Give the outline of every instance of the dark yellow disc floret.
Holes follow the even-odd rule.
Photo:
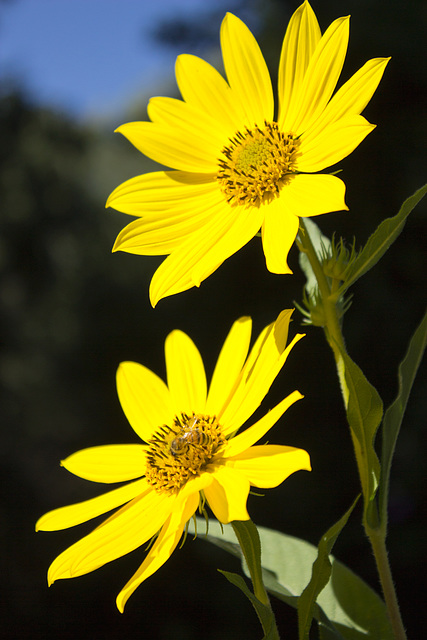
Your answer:
[[[257,126],[252,129],[246,128],[244,132],[237,132],[234,137],[229,139],[229,143],[221,152],[226,157],[219,160],[219,170],[217,176],[220,188],[230,203],[235,204],[249,204],[256,205],[267,199],[274,197],[286,183],[290,175],[296,171],[296,160],[299,144],[299,140],[291,134],[283,133],[275,122],[265,122],[262,128]]]

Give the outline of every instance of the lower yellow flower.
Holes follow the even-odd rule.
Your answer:
[[[84,575],[156,538],[144,561],[117,597],[117,605],[121,613],[128,598],[140,584],[166,562],[179,542],[187,522],[207,502],[220,523],[249,519],[246,504],[251,486],[265,488],[277,486],[296,470],[310,470],[310,460],[306,451],[292,447],[275,445],[253,446],[276,422],[291,404],[303,397],[296,390],[253,425],[238,435],[234,435],[259,406],[294,345],[304,335],[298,334],[286,347],[291,311],[285,310],[262,332],[248,355],[251,332],[251,318],[244,317],[235,322],[221,350],[208,392],[204,367],[199,351],[187,335],[177,329],[167,337],[165,345],[168,386],[154,373],[142,365],[131,362],[121,363],[117,373],[117,390],[122,407],[132,427],[146,444],[100,446],[78,451],[61,463],[71,473],[91,481],[109,483],[134,481],[95,498],[49,512],[39,519],[35,529],[49,531],[63,529],[82,523],[117,507],[121,507],[91,533],[67,549],[53,561],[48,573],[49,585],[56,580]]]

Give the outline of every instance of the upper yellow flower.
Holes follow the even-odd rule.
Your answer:
[[[117,238],[114,249],[145,255],[169,255],[156,272],[150,285],[150,297],[153,307],[161,298],[199,285],[226,259],[242,247],[261,229],[267,268],[274,273],[291,273],[286,258],[298,232],[299,217],[312,216],[345,209],[345,184],[333,175],[311,175],[338,162],[352,152],[375,126],[359,115],[372,97],[389,59],[371,59],[332,96],[344,62],[349,36],[349,16],[335,20],[322,36],[316,17],[309,3],[305,1],[292,16],[283,42],[278,75],[278,111],[275,115],[273,93],[269,72],[256,40],[242,21],[232,14],[226,14],[221,27],[221,45],[227,81],[208,63],[192,55],[179,55],[176,64],[176,78],[183,100],[161,97],[151,99],[148,106],[149,122],[132,122],[117,128],[140,152],[177,171],[155,172],[133,178],[120,185],[109,197],[106,205],[140,218],[124,228]]]
[[[286,348],[291,311],[287,310],[262,331],[248,357],[252,321],[247,316],[234,323],[219,355],[208,393],[204,366],[199,352],[187,334],[174,330],[166,339],[165,347],[168,387],[153,371],[132,362],[121,363],[117,373],[118,394],[123,409],[132,427],[146,444],[100,446],[82,450],[69,457],[61,463],[68,471],[91,481],[109,483],[138,479],[93,499],[49,512],[38,520],[36,530],[57,530],[77,525],[125,504],[91,533],[66,550],[53,561],[48,574],[49,584],[58,579],[82,575],[132,551],[157,536],[142,564],[117,597],[117,605],[120,611],[137,586],[166,562],[178,543],[188,520],[207,502],[215,515],[222,523],[249,519],[246,503],[251,486],[265,488],[277,486],[296,470],[311,470],[309,457],[306,451],[287,446],[269,445],[253,446],[275,423],[290,406],[302,397],[296,390],[253,425],[237,436],[236,432],[250,417],[260,404],[296,342],[304,335],[298,334]]]

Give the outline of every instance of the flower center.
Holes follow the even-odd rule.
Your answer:
[[[252,129],[246,128],[244,132],[237,132],[234,137],[229,139],[229,143],[222,151],[226,159],[219,159],[219,170],[217,176],[220,188],[226,197],[229,203],[240,204],[258,204],[267,199],[275,196],[286,183],[290,174],[294,173],[296,169],[296,158],[299,145],[299,140],[291,134],[286,134],[280,131],[276,122],[269,123],[265,121],[263,129],[256,126]]]
[[[194,413],[190,416],[181,412],[180,417],[175,417],[173,426],[164,425],[158,429],[148,444],[146,478],[149,483],[159,492],[175,493],[192,477],[199,475],[207,466],[214,456],[225,442],[221,428],[215,417],[206,416]]]

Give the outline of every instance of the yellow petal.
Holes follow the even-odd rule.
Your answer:
[[[184,220],[179,219],[175,214],[169,215],[167,211],[159,215],[161,216],[156,215],[156,219],[139,218],[124,227],[117,237],[112,250],[114,252],[121,251],[137,255],[167,255],[178,249],[184,240],[193,233],[195,223],[186,216]]]
[[[271,81],[267,66],[255,38],[243,22],[231,13],[227,13],[221,25],[220,38],[225,70],[229,84],[234,93],[233,99],[240,103],[245,112],[247,120],[245,124],[250,128],[255,124],[262,125],[264,120],[272,121],[274,113],[274,101]]]
[[[361,115],[351,115],[334,122],[326,127],[322,132],[315,136],[309,134],[306,136],[301,136],[301,156],[298,160],[298,170],[304,172],[316,172],[333,165],[349,155],[376,126],[371,124]]]
[[[336,176],[328,175],[321,175],[301,174],[294,177],[290,183],[283,190],[281,196],[282,207],[288,212],[289,216],[309,217],[323,214],[335,211],[347,210],[348,208],[345,203],[345,185],[343,181]]]
[[[235,520],[248,520],[249,516],[247,511],[246,504],[250,488],[250,483],[244,475],[233,469],[226,466],[216,466],[213,475],[213,481],[204,491],[208,503],[215,516],[221,523],[225,524]]]
[[[86,501],[53,510],[43,515],[36,523],[36,531],[52,531],[65,529],[80,524],[105,513],[130,501],[147,490],[147,484],[145,479],[141,479]]]
[[[187,290],[195,286],[191,276],[191,269],[198,257],[192,253],[190,256],[180,249],[174,251],[163,261],[154,274],[150,284],[149,293],[149,297],[153,309],[161,299]],[[184,265],[181,259],[185,260]]]
[[[228,258],[239,250],[253,238],[260,229],[264,215],[264,211],[262,207],[246,207],[241,209],[238,213],[234,208],[224,204],[224,206],[228,206],[231,219],[221,236],[217,238],[216,242],[210,242],[210,247],[209,251],[205,252],[195,264],[192,273],[192,280],[196,286],[200,286],[201,282],[205,279]]]
[[[49,585],[56,580],[74,577],[88,573],[119,557],[123,556],[143,544],[159,531],[171,512],[176,498],[157,493],[150,486],[141,496],[137,497],[114,514],[92,532],[70,547],[57,557],[49,568],[48,577]]]
[[[217,171],[217,161],[221,148],[217,148],[211,138],[202,140],[184,128],[174,129],[170,126],[159,123],[143,122],[126,123],[115,130],[121,133],[141,152],[157,162],[174,169],[199,173],[203,172],[212,173]]]
[[[178,415],[183,411],[191,416],[193,411],[197,413],[204,413],[206,402],[207,387],[205,371],[201,355],[192,340],[183,331],[175,330],[168,335],[165,344],[166,363],[168,384],[174,409],[174,413]]]
[[[279,419],[288,408],[297,401],[304,397],[298,391],[294,391],[271,410],[262,418],[253,425],[228,441],[226,450],[223,455],[223,459],[235,456],[249,449],[255,443],[260,440]]]
[[[267,269],[272,273],[281,274],[291,274],[292,272],[287,263],[288,254],[298,233],[299,223],[298,219],[293,213],[289,213],[286,208],[286,199],[282,195],[287,197],[287,191],[290,185],[285,185],[282,190],[280,197],[265,205],[265,217],[262,229],[262,240]]]
[[[209,192],[178,201],[168,209],[166,203],[163,210],[145,214],[140,218],[127,225],[119,234],[113,247],[113,251],[119,250],[140,255],[164,255],[180,249],[181,245],[187,241],[195,245],[197,241],[194,237],[200,235],[206,225],[219,224],[223,225],[228,222],[222,218],[218,220],[218,213],[222,212],[226,205],[218,198],[218,189],[216,183],[211,183]],[[200,266],[200,260],[197,260],[195,267]],[[159,203],[162,197],[159,193]],[[216,203],[220,200],[220,205]]]
[[[236,213],[233,207],[229,206],[218,189],[216,204],[212,205],[211,218],[203,227],[189,236],[159,267],[153,277],[150,287],[150,300],[154,307],[161,298],[184,291],[194,286],[199,286],[203,278],[208,277],[221,263],[224,259],[240,248],[241,237],[235,238],[236,233],[233,228],[235,224],[241,229],[242,219],[236,220]],[[230,230],[232,241],[220,242]],[[229,251],[228,255],[218,256],[218,250]],[[254,226],[258,225],[259,218],[255,216]],[[242,218],[247,220],[247,214]],[[253,226],[248,228],[252,232]]]
[[[142,365],[132,362],[122,362],[117,371],[117,391],[122,408],[130,424],[134,430],[143,440],[148,441],[159,426],[170,423],[173,417],[173,407],[168,388],[158,376]]]
[[[206,151],[216,157],[223,147],[230,134],[230,128],[223,128],[220,121],[210,116],[205,112],[194,106],[178,99],[167,97],[156,97],[150,99],[147,110],[150,118],[154,123],[159,123],[178,131],[186,136],[197,139],[200,146],[205,147]]]
[[[121,212],[136,216],[140,216],[149,213],[160,215],[166,209],[180,214],[184,208],[189,209],[189,202],[197,201],[199,197],[211,193],[213,186],[217,187],[214,175],[173,171],[159,171],[149,173],[132,178],[119,185],[110,195],[106,203],[106,207],[112,207]]]
[[[337,91],[328,104],[323,112],[306,133],[311,139],[318,135],[330,124],[348,116],[357,115],[361,113],[368,103],[376,89],[381,79],[387,64],[391,58],[376,58],[369,61],[360,69]]]
[[[182,535],[185,524],[192,516],[198,507],[199,501],[198,494],[194,494],[184,501],[180,500],[176,505],[174,510],[164,524],[154,544],[148,553],[143,563],[118,595],[116,602],[119,611],[123,612],[126,603],[128,599],[139,585],[161,567],[170,557],[177,545]]]
[[[237,456],[227,460],[227,466],[237,470],[247,478],[252,485],[261,488],[269,488],[277,486],[293,473],[299,470],[311,470],[310,459],[308,454],[305,450],[287,446],[273,445],[253,446]]]
[[[180,488],[179,494],[180,498],[185,499],[189,497],[194,494],[198,494],[213,482],[213,477],[208,468],[206,472],[201,472],[199,476],[195,476],[189,479],[181,489]]]
[[[312,56],[304,77],[299,94],[293,95],[289,109],[280,125],[285,130],[299,135],[309,127],[323,111],[334,90],[342,69],[347,49],[349,33],[349,17],[344,17],[334,21],[326,31],[319,42]]]
[[[282,123],[288,110],[293,96],[297,96],[299,92],[310,60],[321,37],[320,29],[315,14],[308,2],[304,2],[295,12],[289,22],[283,42],[279,64],[278,83],[279,109],[278,122]]]
[[[137,478],[145,475],[146,463],[146,447],[136,444],[130,445],[114,445],[100,446],[88,448],[75,453],[65,459],[61,463],[68,471],[82,478],[96,482],[112,483],[125,481]]]
[[[248,353],[250,343],[252,324],[251,318],[247,317],[242,317],[234,323],[224,343],[217,361],[210,386],[207,400],[206,411],[207,414],[216,415],[223,406],[231,393]]]
[[[270,324],[259,336],[246,362],[238,379],[229,403],[218,416],[227,435],[234,432],[251,416],[262,401],[274,380],[283,366],[292,348],[303,335],[298,334],[286,348],[284,347],[287,337],[287,332],[292,310],[284,310],[279,316],[275,323]]]
[[[228,84],[217,70],[204,60],[192,55],[184,54],[177,57],[175,69],[176,77],[183,99],[219,122],[222,129],[229,131],[227,138],[234,134],[240,127],[244,119],[242,108],[233,98],[233,94]]]

